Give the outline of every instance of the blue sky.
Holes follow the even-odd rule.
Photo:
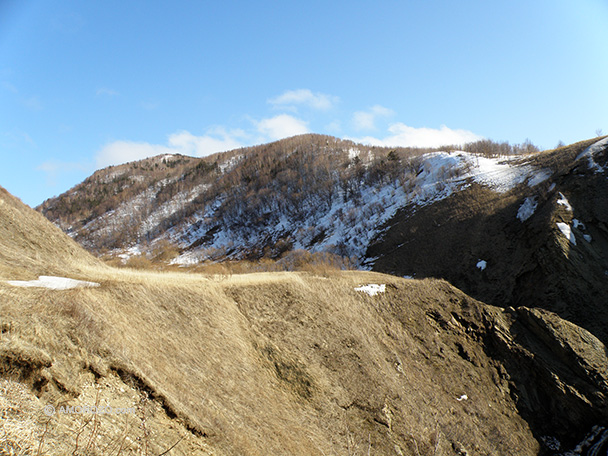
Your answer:
[[[413,1],[408,0],[279,2],[275,1],[102,1],[0,0],[0,184],[32,207],[70,188],[101,167],[168,151],[200,156],[307,132],[328,134],[374,144],[399,145],[435,145],[468,141],[481,137],[518,143],[527,139],[544,148],[590,138],[600,129],[608,134],[608,4],[605,0]]]

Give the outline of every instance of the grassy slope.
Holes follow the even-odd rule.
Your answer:
[[[2,379],[4,417],[0,444],[30,447],[30,454],[62,454],[87,446],[89,454],[159,454],[184,437],[170,454],[328,454],[453,454],[463,447],[476,454],[535,454],[539,447],[512,402],[503,368],[484,353],[478,330],[484,322],[485,306],[439,280],[412,281],[364,272],[334,273],[324,277],[292,273],[237,276],[222,280],[196,275],[117,270],[101,265],[40,216],[5,193],[0,196],[0,317],[0,372]],[[87,424],[86,416],[58,415],[49,420],[40,411],[45,404],[67,402],[72,405],[101,403],[136,408],[138,413],[124,417],[102,417]],[[55,274],[99,282],[100,288],[59,291],[10,287],[4,280],[16,278],[29,279],[39,274]],[[364,283],[387,283],[387,292],[372,298],[353,289]]]

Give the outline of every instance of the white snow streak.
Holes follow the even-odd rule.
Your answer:
[[[560,198],[557,200],[557,204],[563,205],[564,206],[566,210],[571,212],[573,210],[571,205],[565,196],[560,192],[559,194]]]
[[[517,218],[522,222],[523,222],[530,218],[534,213],[537,207],[537,203],[534,198],[527,197],[522,204],[519,209],[517,214]]]
[[[571,228],[568,224],[561,222],[557,222],[557,226],[560,230],[569,240],[573,245],[576,245],[576,239],[573,232],[572,232]]]
[[[37,287],[58,290],[64,290],[77,288],[100,287],[99,283],[84,281],[61,277],[51,276],[39,276],[38,280],[24,281],[7,281],[8,284],[18,287]]]
[[[586,149],[578,156],[576,160],[579,160],[583,158],[587,158],[588,162],[588,168],[596,171],[594,173],[599,173],[604,172],[605,168],[596,163],[594,158],[596,154],[604,150],[608,147],[608,137],[598,141],[590,146]]]

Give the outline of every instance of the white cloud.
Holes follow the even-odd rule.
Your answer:
[[[254,121],[259,133],[271,140],[277,140],[292,136],[309,133],[307,122],[286,114],[282,114],[271,118],[263,119],[260,121]]]
[[[208,130],[208,134],[204,136],[197,136],[193,135],[187,131],[183,131],[170,135],[168,140],[170,147],[177,149],[182,154],[200,157],[209,155],[218,152],[232,150],[241,147],[243,145],[237,138],[244,137],[245,133],[241,130],[234,130],[228,131],[220,127]]]
[[[292,107],[295,105],[303,105],[320,110],[327,110],[331,108],[339,101],[338,97],[320,93],[314,93],[308,89],[288,90],[277,97],[268,100],[269,103],[277,107]]]
[[[54,174],[65,172],[80,171],[86,171],[88,170],[87,166],[81,163],[71,162],[63,162],[51,160],[42,163],[35,169],[43,171],[47,173]]]
[[[98,169],[112,165],[116,165],[132,161],[141,160],[153,156],[161,154],[169,154],[176,153],[175,149],[165,146],[152,144],[145,142],[124,141],[115,141],[104,146],[98,153],[96,157],[96,165]]]
[[[325,126],[325,130],[329,133],[331,134],[338,135],[342,133],[342,123],[338,120],[334,120]]]
[[[483,139],[484,138],[470,131],[459,129],[453,130],[444,125],[437,129],[423,127],[421,128],[410,127],[402,123],[395,123],[390,126],[388,130],[390,134],[382,139],[369,136],[361,138],[350,138],[355,141],[376,146],[397,147],[438,147],[446,145],[458,145]]]
[[[377,118],[382,117],[388,117],[394,115],[394,111],[379,105],[376,105],[366,111],[358,111],[354,113],[353,118],[353,125],[356,130],[372,130],[376,129],[375,123]]]
[[[179,154],[200,157],[242,147],[239,137],[244,137],[245,133],[241,130],[234,130],[228,131],[220,127],[208,130],[205,136],[196,136],[185,130],[172,134],[168,138],[167,145],[153,144],[146,142],[138,142],[121,140],[112,142],[106,145],[97,153],[96,160],[97,169],[143,159],[162,154]]]

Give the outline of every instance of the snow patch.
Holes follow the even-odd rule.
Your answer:
[[[561,448],[561,442],[556,438],[552,436],[541,436],[541,440],[545,446],[551,450],[555,451],[559,451]]]
[[[107,184],[120,177],[124,175],[127,171],[126,169],[119,169],[108,173],[107,175],[99,179],[99,182],[106,184]]]
[[[535,173],[530,177],[528,181],[528,185],[529,187],[533,187],[545,181],[551,177],[552,176],[552,172],[543,168]]]
[[[350,148],[348,152],[348,156],[349,160],[353,160],[354,159],[360,155],[360,150],[359,150],[355,148]]]
[[[605,150],[608,146],[608,137],[593,144],[583,151],[576,159],[577,161],[583,158],[586,158],[588,162],[588,168],[593,170],[597,173],[605,172],[605,168],[600,165],[596,162],[594,158],[596,154]]]
[[[604,444],[608,439],[608,431],[604,427],[595,425],[591,430],[584,440],[577,445],[574,450],[565,452],[560,456],[580,456],[581,454],[592,455],[598,455]]]
[[[137,244],[131,247],[130,247],[121,253],[115,255],[120,258],[125,262],[132,257],[142,255],[142,251],[140,247],[141,246]]]
[[[354,290],[368,294],[370,296],[375,296],[380,293],[384,293],[386,288],[386,284],[370,284],[355,288],[354,289]]]
[[[527,197],[522,204],[519,209],[517,214],[517,218],[522,222],[523,222],[530,218],[534,213],[537,207],[537,203],[535,198]]]
[[[479,183],[484,184],[492,188],[496,191],[502,193],[506,192],[525,181],[535,170],[529,165],[518,166],[511,164],[507,161],[496,158],[491,158],[476,156],[474,162],[476,168],[473,172],[473,179]]]
[[[185,266],[192,266],[198,264],[202,262],[206,259],[204,254],[200,251],[189,251],[191,252],[186,252],[180,255],[173,259],[168,263],[171,265],[177,265],[182,267]]]
[[[571,228],[568,224],[561,222],[557,222],[557,226],[560,230],[569,240],[573,245],[576,245],[576,240],[574,234],[571,229]]]
[[[566,210],[571,212],[573,210],[571,205],[565,196],[560,192],[559,194],[560,198],[557,200],[557,204],[564,205]]]
[[[155,229],[162,221],[167,219],[185,207],[210,187],[210,184],[201,184],[193,188],[188,192],[181,192],[175,195],[171,200],[167,201],[158,207],[142,222],[140,230],[139,229],[140,236],[144,236],[149,232]]]
[[[84,281],[62,277],[50,276],[39,276],[38,280],[24,281],[7,281],[8,284],[18,287],[35,287],[59,290],[64,290],[78,288],[99,287],[100,283]]]
[[[233,169],[243,157],[243,155],[237,155],[230,158],[225,162],[218,165],[219,168],[221,173],[223,174]]]

